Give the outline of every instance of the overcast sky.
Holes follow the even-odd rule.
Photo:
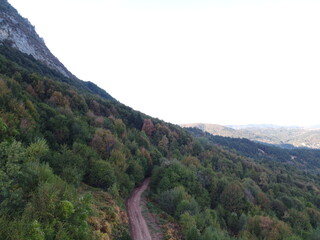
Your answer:
[[[49,48],[69,70],[82,80],[95,82],[122,103],[147,114],[176,124],[198,122],[228,124],[266,123],[282,125],[311,125],[320,124],[320,1],[304,0],[254,0],[211,0],[60,0],[8,0],[12,5],[35,26],[37,31]]]

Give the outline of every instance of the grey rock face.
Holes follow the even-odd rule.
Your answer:
[[[0,44],[6,41],[10,42],[13,47],[24,53],[31,55],[36,59],[47,65],[49,67],[60,72],[65,76],[71,78],[75,78],[64,66],[50,51],[46,46],[42,38],[39,37],[34,28],[28,20],[20,16],[18,12],[5,0],[0,0]]]

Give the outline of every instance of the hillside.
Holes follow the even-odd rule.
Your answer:
[[[195,127],[202,130],[212,134],[226,137],[239,138],[246,138],[255,141],[270,144],[277,145],[284,148],[290,148],[294,147],[320,149],[320,130],[317,128],[288,127],[283,127],[272,125],[268,125],[260,126],[256,125],[238,126],[236,125],[227,127],[220,125],[214,124],[210,124],[196,123],[194,124],[182,124],[181,127]]]
[[[288,240],[317,239],[320,231],[320,177],[318,152],[296,153],[289,158],[281,149],[272,147],[268,149],[249,141],[242,145],[248,150],[239,149],[234,139],[223,139],[223,143],[218,143],[202,132],[190,132],[180,127],[146,115],[118,102],[105,91],[93,84],[62,73],[46,62],[18,49],[15,37],[11,43],[1,39],[0,52],[0,227],[1,240],[34,239],[74,239],[81,240],[94,239],[111,240],[130,239],[128,220],[125,207],[126,200],[134,188],[142,183],[145,178],[150,177],[150,190],[146,197],[149,201],[147,205],[161,221],[164,239],[209,240],[215,239],[228,240],[233,239],[252,240],[261,239]],[[11,16],[15,10],[4,0],[0,0],[1,16]],[[26,19],[17,17],[16,31],[24,33],[27,23]],[[26,34],[27,39],[38,36]]]
[[[186,128],[194,137],[200,138],[204,138],[216,145],[226,148],[230,151],[234,151],[238,154],[254,159],[257,161],[264,161],[265,163],[272,162],[277,162],[289,164],[290,166],[294,166],[298,169],[308,171],[309,174],[313,173],[317,174],[320,167],[320,150],[316,149],[302,148],[280,148],[272,144],[261,143],[253,141],[243,138],[236,138],[226,137],[214,135],[204,131],[197,128]]]
[[[237,137],[238,135],[237,130],[231,128],[216,124],[209,124],[199,123],[195,123],[193,124],[181,124],[182,127],[189,128],[197,128],[203,131],[210,133],[214,135],[224,136],[233,137]]]
[[[27,54],[32,56],[36,59],[65,76],[65,77],[74,78],[74,77],[65,67],[50,51],[46,46],[43,39],[39,37],[34,28],[28,20],[20,16],[18,12],[5,0],[1,0],[0,5],[0,42],[4,42],[8,43],[20,51]]]

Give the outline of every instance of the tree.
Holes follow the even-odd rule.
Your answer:
[[[288,210],[286,206],[283,203],[283,202],[277,199],[273,200],[275,201],[272,201],[271,205],[272,209],[276,214],[278,218],[282,218],[287,210]]]
[[[320,211],[316,209],[312,208],[308,208],[306,209],[309,216],[310,222],[313,228],[318,228],[320,225]]]
[[[150,137],[152,136],[156,129],[155,128],[153,123],[151,119],[144,119],[143,125],[142,127],[142,131],[143,131]]]
[[[178,187],[176,187],[170,190],[165,191],[160,194],[158,198],[158,202],[160,207],[165,211],[170,214],[173,215],[175,214],[177,210],[177,206],[184,200],[188,199],[189,198],[184,188],[185,187],[180,186]],[[185,204],[182,205],[185,206]]]
[[[122,151],[118,150],[113,150],[111,153],[111,154],[108,161],[119,171],[121,172],[125,172],[127,169],[129,165],[128,165],[125,154]]]
[[[290,209],[289,211],[288,209],[289,218],[288,216],[288,221],[296,233],[300,234],[305,231],[310,231],[311,227],[309,217],[305,211],[303,212],[298,211],[294,209]]]
[[[225,209],[231,212],[241,213],[245,208],[246,206],[246,201],[244,193],[244,191],[241,185],[238,181],[234,181],[229,184],[223,191],[220,197],[220,201],[222,205],[223,205]]]
[[[195,215],[200,212],[200,208],[198,204],[194,198],[192,198],[189,200],[183,199],[178,205],[177,203],[177,208],[175,212],[175,213],[177,217],[181,215],[182,213],[187,212],[191,215]]]
[[[19,177],[23,174],[22,169],[22,165],[24,161],[25,157],[25,149],[20,142],[14,141],[15,142],[11,143],[4,142],[0,144],[0,160],[1,158],[0,167],[0,213],[12,214],[14,216],[17,214],[21,213],[22,209],[24,208],[25,202],[23,198],[25,193],[21,187],[21,183]]]
[[[277,240],[286,239],[290,236],[292,236],[292,234],[289,226],[285,223],[281,221],[271,219],[270,217],[266,216],[253,216],[255,217],[250,218],[243,234],[245,236],[251,235],[252,236],[248,238],[250,239],[264,239]]]
[[[126,134],[126,126],[121,119],[116,119],[114,122],[114,128],[116,133],[119,138],[124,138]]]
[[[0,138],[1,136],[0,140],[2,140],[4,137],[7,131],[7,127],[8,128],[4,121],[0,118],[0,135],[1,133]]]
[[[256,198],[258,203],[263,210],[271,209],[270,208],[270,201],[266,194],[262,192],[260,192],[258,193]]]
[[[218,230],[211,227],[207,227],[204,232],[201,238],[201,240],[221,240],[228,239],[224,236],[223,232],[219,231]]]
[[[196,220],[198,228],[202,233],[207,227],[211,227],[216,229],[219,228],[220,228],[218,221],[218,217],[215,210],[209,209],[205,209],[205,210],[196,215]]]
[[[180,223],[182,227],[184,235],[186,240],[200,240],[200,232],[197,228],[196,226],[196,222],[195,218],[190,215],[190,214],[186,212],[187,213],[182,214],[180,218]]]
[[[96,160],[98,161],[93,161],[89,172],[89,183],[93,186],[100,187],[104,189],[108,189],[116,181],[114,172],[113,168],[109,162],[102,160]]]
[[[36,220],[34,220],[31,225],[31,228],[29,234],[29,239],[32,240],[45,240],[45,234],[41,228],[41,224]]]
[[[162,139],[159,141],[158,145],[160,150],[166,155],[168,153],[169,145],[169,141],[166,135],[163,135]]]
[[[41,228],[45,235],[45,239],[61,239],[62,235],[64,239],[73,239],[86,240],[90,238],[90,233],[88,225],[86,221],[88,217],[90,209],[90,199],[87,195],[80,196],[73,187],[69,185],[51,172],[50,171],[46,171],[45,175],[38,187],[32,194],[28,205],[23,213],[23,217],[27,219],[36,219],[41,224]]]
[[[188,240],[201,240],[201,236],[200,232],[194,224],[193,226],[190,226],[192,227],[186,230],[184,236],[185,234],[185,239]]]
[[[200,164],[200,160],[196,157],[190,156],[186,157],[182,160],[183,165],[184,163],[185,165],[190,167],[191,166],[199,167],[201,163]]]
[[[26,161],[31,162],[36,162],[40,160],[42,158],[49,152],[49,148],[45,139],[38,139],[33,143],[29,145],[29,146],[26,150]]]
[[[144,176],[144,170],[141,165],[140,165],[134,160],[129,162],[129,166],[127,172],[133,179],[135,183],[139,183],[143,180]]]
[[[97,128],[91,142],[91,145],[101,156],[103,158],[109,157],[111,153],[117,142],[113,134],[108,130]]]

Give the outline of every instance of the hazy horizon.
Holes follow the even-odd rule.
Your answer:
[[[53,1],[45,0],[8,0],[24,17],[29,19],[54,55],[74,74],[82,80],[94,82],[122,103],[147,114],[176,124],[198,122],[205,122],[229,125],[263,124],[310,126],[319,124],[320,114],[317,110],[320,99],[318,91],[320,57],[320,33],[316,30],[320,21],[320,2],[311,0],[281,1],[266,0],[257,2],[248,0],[212,1],[168,1],[120,0],[116,1],[86,0]]]
[[[217,123],[199,122],[195,122],[191,123],[183,123],[178,125],[184,126],[182,125],[197,124],[203,124],[216,125],[220,125],[226,127],[235,128],[233,127],[242,128],[250,127],[267,128],[320,128],[320,124],[310,125],[279,125],[267,123],[256,123],[238,124],[221,124]]]

